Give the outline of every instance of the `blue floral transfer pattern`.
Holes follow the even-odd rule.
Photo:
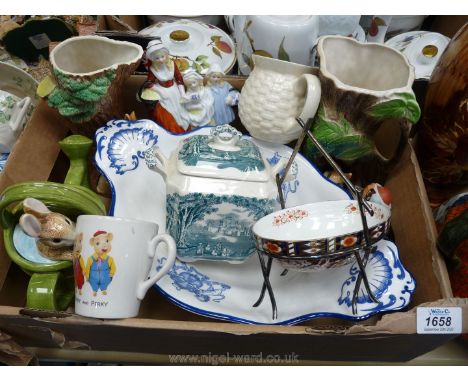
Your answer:
[[[176,261],[175,265],[171,269],[168,274],[172,281],[172,284],[178,291],[185,290],[193,294],[200,302],[207,302],[211,301],[219,303],[221,301],[225,298],[224,293],[231,288],[229,285],[219,282],[210,280],[207,276],[203,274],[190,265]],[[158,264],[155,270],[159,271],[162,267],[167,259],[164,257],[157,260]]]

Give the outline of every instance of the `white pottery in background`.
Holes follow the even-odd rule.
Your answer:
[[[18,130],[22,130],[26,125],[31,116],[35,106],[39,100],[39,98],[36,93],[38,82],[29,74],[23,70],[13,65],[4,62],[0,62],[0,90],[8,93],[20,100],[22,100],[28,97],[30,101],[22,101],[25,103],[29,102],[26,114],[22,120],[22,124]]]
[[[231,30],[237,44],[237,56],[240,74],[248,75],[253,68],[252,55],[255,54],[311,66],[314,64],[314,47],[319,36],[327,34],[354,35],[359,28],[359,15],[348,16],[344,15],[332,16],[302,15],[250,15],[246,16],[238,15],[225,16],[226,22]]]
[[[10,153],[24,127],[31,104],[31,98],[27,97],[20,99],[14,95],[0,89],[0,153]]]
[[[206,74],[212,64],[218,64],[224,73],[228,74],[232,69],[236,61],[235,44],[229,35],[222,30],[214,26],[195,20],[181,19],[183,20],[173,20],[163,21],[148,27],[140,31],[139,34],[147,35],[160,38],[164,46],[168,48],[170,54],[175,60],[178,66],[179,70],[183,73],[188,70],[194,70],[200,74]],[[174,32],[181,32],[186,35],[185,39],[175,39]]]
[[[415,79],[425,79],[429,80],[437,63],[450,42],[449,38],[439,33],[422,31],[413,31],[397,35],[386,41],[385,45],[389,46],[399,51],[405,55],[410,63],[415,69]],[[436,46],[436,55],[423,55],[423,49],[427,46]]]
[[[223,15],[149,15],[145,16],[150,20],[152,24],[156,24],[160,22],[165,21],[183,19],[188,19],[194,21],[198,21],[207,24],[218,26],[222,21]]]
[[[0,62],[0,90],[8,92],[20,98],[30,97],[32,102],[32,106],[36,105],[39,99],[39,98],[36,94],[38,83],[31,75],[17,67],[8,63]]]
[[[401,33],[417,29],[419,29],[427,16],[423,15],[393,15],[387,31],[388,34],[392,34]]]

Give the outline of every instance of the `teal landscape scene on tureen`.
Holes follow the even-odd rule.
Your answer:
[[[175,193],[167,196],[167,230],[176,241],[179,258],[186,258],[214,260],[242,261],[254,253],[255,245],[251,232],[251,227],[255,221],[267,214],[273,212],[274,206],[274,201],[267,199],[263,199],[233,195],[221,195],[194,193],[183,195]]]
[[[221,150],[210,147],[209,143],[212,137],[199,135],[192,137],[185,142],[179,152],[179,158],[186,166],[197,166],[203,162],[213,164],[217,169],[235,168],[242,172],[255,171],[263,171],[265,166],[258,148],[253,142],[242,138],[237,144],[238,151],[229,151]]]

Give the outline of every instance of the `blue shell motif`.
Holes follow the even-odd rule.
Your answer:
[[[195,295],[198,300],[202,302],[207,302],[211,300],[214,302],[219,302],[225,298],[224,293],[226,290],[231,288],[229,285],[211,280],[205,275],[201,273],[192,266],[185,263],[177,262],[168,273],[173,285],[178,291],[182,290],[186,290]],[[157,260],[158,264],[155,270],[159,271],[162,267],[167,259],[166,257]]]
[[[366,268],[366,272],[371,290],[376,298],[379,299],[388,289],[392,282],[393,274],[389,261],[382,252],[378,251],[370,255]],[[352,298],[359,270],[358,264],[354,263],[350,270],[350,276],[343,284],[341,290],[341,295],[338,301],[339,305],[346,304],[349,308],[352,304]],[[368,295],[362,282],[358,295],[357,302],[359,304],[372,303],[372,301]],[[390,296],[390,300],[396,300],[395,296]],[[382,305],[378,308],[381,309]]]
[[[110,167],[115,168],[118,175],[122,175],[126,172],[134,170],[138,167],[140,160],[144,160],[144,152],[155,145],[158,141],[158,137],[152,130],[137,128],[128,128],[117,131],[110,139],[107,149],[108,157],[111,163]],[[100,140],[97,145],[102,144]],[[98,147],[98,151],[103,148]]]

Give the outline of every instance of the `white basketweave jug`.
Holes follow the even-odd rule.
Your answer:
[[[321,91],[319,79],[313,74],[314,68],[307,66],[265,57],[253,54],[254,69],[243,86],[239,103],[239,116],[242,123],[252,136],[268,142],[286,144],[298,138],[301,132],[301,128],[295,119],[299,117],[305,121],[315,115],[320,101]]]

